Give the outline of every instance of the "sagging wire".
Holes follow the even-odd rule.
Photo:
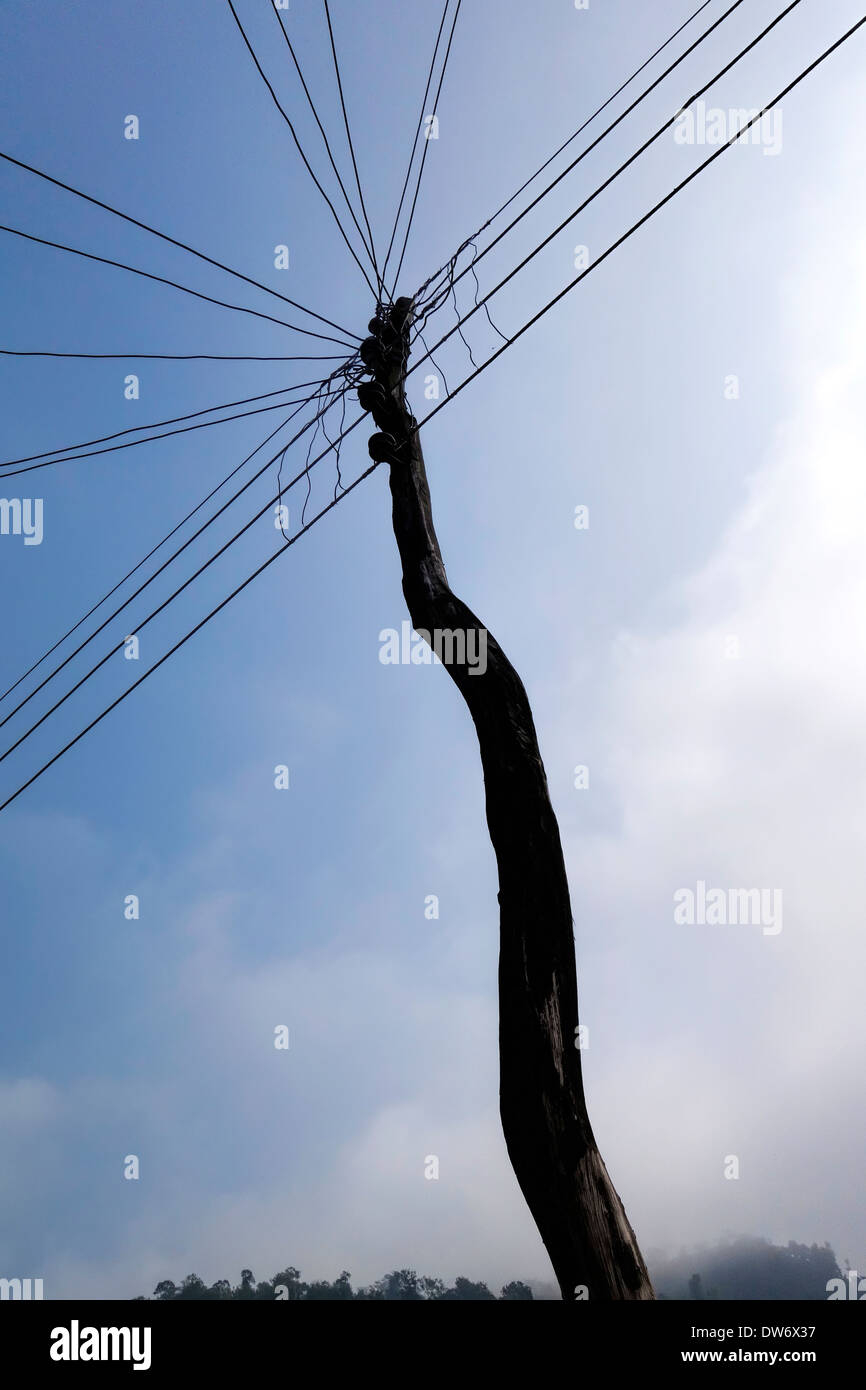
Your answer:
[[[446,396],[450,396],[450,389],[444,372],[437,362],[430,350],[426,341],[421,331],[416,331],[416,337],[420,339],[431,362],[437,372],[442,378],[445,388]]]
[[[475,308],[479,308],[478,298],[480,291],[480,283],[475,268],[475,264],[478,254],[476,242],[473,238],[469,243],[473,249],[473,257],[469,267],[475,282],[474,302]],[[489,324],[502,340],[504,342],[508,341],[506,335],[502,333],[492,319],[486,299],[483,306]]]
[[[421,341],[427,353],[442,376],[448,392],[447,380],[433,359],[424,337],[424,329],[429,319],[451,299],[456,317],[456,329],[466,349],[473,367],[477,366],[471,346],[462,329],[462,319],[457,298],[456,283],[467,271],[471,271],[475,282],[474,299],[474,309],[483,308],[490,326],[503,342],[509,341],[493,320],[486,301],[479,302],[480,284],[474,265],[478,252],[475,238],[471,238],[454,253],[444,268],[426,284],[433,287],[426,299],[416,297],[415,319],[413,325],[412,342]],[[473,253],[471,263],[457,276],[457,270],[460,257],[464,251],[471,248]]]
[[[475,360],[469,343],[463,332],[460,312],[456,292],[456,288],[453,280],[450,281],[450,292],[457,321],[457,331],[466,349],[473,367],[477,369],[478,365]]]
[[[325,427],[325,416],[322,417],[322,432],[330,448],[334,450],[336,471],[337,477],[334,489],[334,500],[336,501],[340,491],[344,491],[340,462],[342,443],[342,437],[345,425],[346,411],[346,397],[349,391],[345,390],[340,394],[341,410],[341,418],[336,440],[332,440]]]
[[[337,478],[334,493],[336,499],[339,490],[344,490],[340,465],[340,441],[344,430],[347,394],[356,387],[365,375],[365,369],[356,351],[328,376],[320,385],[312,398],[318,405],[314,429],[309,441],[303,473],[307,484],[307,491],[301,514],[301,526],[305,524],[306,510],[312,494],[310,475],[312,451],[320,429],[329,446],[334,449],[335,454]],[[341,422],[336,442],[331,440],[324,423],[327,414],[339,401],[341,405]],[[291,540],[285,529],[282,508],[282,470],[288,446],[280,455],[277,480],[280,530],[287,545]]]

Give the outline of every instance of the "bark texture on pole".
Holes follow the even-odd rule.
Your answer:
[[[435,631],[474,632],[486,643],[486,670],[454,660],[446,668],[467,704],[477,731],[485,784],[487,822],[498,866],[500,918],[499,996],[500,1112],[508,1153],[518,1181],[546,1247],[565,1299],[644,1300],[655,1297],[636,1239],[597,1148],[586,1110],[577,1037],[578,1009],[572,914],[562,848],[526,691],[516,671],[481,621],[450,589],[432,519],[431,502],[417,425],[409,410],[404,389],[413,301],[402,299],[373,321],[360,353],[373,380],[359,386],[359,403],[371,413],[379,431],[368,442],[372,459],[389,463],[394,531],[402,563],[403,589],[414,629],[424,636]]]

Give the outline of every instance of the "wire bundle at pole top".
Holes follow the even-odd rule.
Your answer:
[[[309,498],[310,470],[332,453],[338,457],[342,442],[364,419],[363,413],[347,427],[342,423],[336,439],[330,439],[323,423],[327,413],[338,404],[345,420],[346,395],[364,376],[364,368],[356,349],[350,341],[340,342],[349,349],[349,355],[321,382],[303,382],[279,392],[250,397],[156,423],[155,425],[137,427],[138,431],[156,429],[165,424],[176,424],[198,416],[253,403],[270,395],[287,395],[291,390],[314,388],[302,397],[293,416],[312,405],[314,412],[312,418],[135,591],[135,593],[110,615],[66,658],[8,713],[0,720],[1,729],[35,696],[40,692],[161,573],[309,430],[315,430],[309,442],[305,466],[283,487],[280,483],[276,495],[211,556],[138,626],[146,626],[161,613],[283,497],[283,495],[306,478]],[[473,255],[471,263],[457,275],[457,259],[529,186],[576,137],[708,6],[710,0],[699,6],[679,28],[617,90],[602,106],[600,106],[557,151],[490,217],[472,237],[466,239],[443,267],[425,282],[416,295],[417,332],[419,335],[430,316],[444,305],[447,295],[453,292],[455,283],[478,265],[493,246],[498,245],[525,216],[571,173],[591,151],[744,1],[737,0],[585,150],[536,197],[481,253]],[[866,23],[866,14],[804,69],[755,116],[683,179],[622,234],[593,263],[566,285],[512,335],[499,334],[503,341],[481,365],[479,365],[416,424],[419,430],[505,352],[536,323],[739,139],[745,130],[761,119],[812,72],[844,44]],[[376,298],[377,310],[382,311],[386,299],[391,300],[406,251],[423,174],[426,149],[422,155],[395,278],[388,289],[384,277],[397,238],[397,229],[409,182],[417,143],[417,134],[384,262],[379,266],[364,198],[340,73],[337,47],[327,0],[323,0],[342,113],[360,203],[361,219],[352,218],[378,290],[375,290],[357,252],[349,246]],[[4,810],[244,590],[287,549],[291,547],[378,467],[375,462],[348,486],[341,488],[339,472],[333,499],[307,523],[302,512],[302,526],[294,536],[284,536],[284,543],[235,588],[131,685],[94,718],[53,756],[0,803],[0,810]],[[646,141],[621,166],[583,201],[564,221],[478,302],[476,290],[476,302],[465,316],[458,312],[457,322],[433,347],[417,358],[405,376],[410,375],[456,332],[460,332],[463,324],[483,307],[488,314],[487,303],[508,283],[571,221],[648,149],[669,127],[681,108]],[[252,459],[288,422],[290,415],[142,560],[0,696],[2,702],[95,613],[96,611],[154,556],[200,510],[215,497],[216,493]],[[122,641],[113,647],[0,755],[0,763],[25,742],[122,647]],[[111,447],[111,449],[62,456],[67,451],[53,450],[9,461],[0,468],[8,468],[10,477],[15,471],[28,471],[10,466],[23,464],[41,468],[153,441],[166,435],[155,435]],[[794,0],[757,36],[690,98],[695,100],[751,51],[802,1]],[[318,188],[319,186],[335,217],[340,223],[331,201],[321,186],[300,146],[290,118],[287,116],[263,70],[238,17],[232,0],[226,0],[259,72],[290,127],[297,147]],[[218,267],[265,290],[265,287],[135,219],[125,218]],[[77,190],[6,154],[0,157],[114,213],[116,210],[86,194],[78,194]],[[422,105],[422,115],[433,79],[439,47],[444,33],[451,0],[446,0]],[[444,59],[439,76],[436,103],[441,91],[461,2],[457,0]],[[316,111],[285,27],[280,23],[309,102]],[[310,456],[319,429],[323,430],[328,445],[313,460]],[[240,414],[244,417],[264,410],[281,410],[284,406],[296,403],[289,400],[257,408]],[[197,429],[226,422],[242,416],[230,416],[186,426],[186,429]],[[357,338],[321,315],[313,314],[317,320],[338,330],[345,340]],[[86,442],[87,445],[100,444],[137,430],[122,431]],[[0,229],[57,247],[58,245],[11,228]],[[320,127],[335,173],[340,178],[323,126]],[[205,299],[211,298],[169,280],[167,283]],[[283,326],[322,337],[318,332],[283,322]],[[250,313],[259,312],[243,308],[245,306],[225,304],[224,301],[212,300],[227,307]],[[352,211],[348,192],[339,180],[346,202]],[[59,248],[82,256],[88,253],[68,247]],[[163,278],[134,270],[133,272],[158,280]],[[308,314],[314,313],[300,305],[294,306]],[[15,349],[0,349],[11,356]],[[59,458],[48,459],[48,454],[60,454]],[[89,256],[90,259],[105,260],[106,258]],[[71,447],[80,450],[86,446],[79,445]],[[366,228],[366,237],[361,226],[361,220]],[[273,317],[260,312],[258,317]],[[340,225],[348,245],[348,236]],[[123,263],[108,261],[111,266]],[[81,354],[82,356],[97,356],[98,354]],[[169,429],[168,434],[181,433]]]

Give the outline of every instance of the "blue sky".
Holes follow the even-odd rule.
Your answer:
[[[864,306],[862,33],[784,101],[782,151],[735,146],[431,422],[423,439],[448,577],[517,664],[531,696],[573,889],[590,1111],[603,1153],[642,1245],[669,1248],[740,1231],[833,1244],[864,1268],[859,993],[863,646],[863,353],[856,334]],[[373,1278],[394,1265],[489,1279],[550,1278],[548,1262],[509,1170],[497,1119],[495,874],[472,724],[443,669],[381,665],[378,634],[405,619],[385,472],[380,469],[2,815],[3,951],[0,1072],[0,1273],[45,1278],[46,1296],[130,1296],[194,1269],[206,1279],[297,1264],[310,1276]],[[245,272],[361,334],[374,306],[220,0],[119,6],[98,0],[84,8],[1,4],[0,148]],[[400,289],[410,294],[682,20],[688,4],[463,2]],[[277,425],[269,414],[10,479],[5,495],[44,499],[44,541],[0,536],[4,690]],[[3,347],[51,351],[282,354],[331,350],[286,329],[2,233]],[[1,359],[2,458],[11,459],[260,393],[317,375],[316,364]],[[377,242],[388,240],[439,17],[438,6],[332,4],[364,191]],[[485,293],[783,6],[749,0],[478,267]],[[2,221],[279,316],[287,307],[24,172],[1,168]],[[0,767],[2,800],[273,551],[278,538],[267,516],[141,635],[141,662],[115,658]],[[576,244],[596,255],[709,152],[666,136],[491,303],[495,323],[512,333],[573,276]],[[706,98],[723,108],[761,106],[860,15],[857,3],[806,1]],[[697,882],[784,890],[785,930],[674,925],[672,894]],[[80,675],[275,493],[272,469],[67,670]],[[239,12],[321,176],[328,171],[269,5],[240,0]],[[287,23],[338,156],[346,164],[321,6],[294,0]],[[472,366],[455,338],[436,358],[453,388]],[[344,478],[368,466],[363,426],[346,440]],[[478,361],[499,343],[479,314],[465,329]],[[321,463],[313,502],[332,496],[336,473]],[[23,733],[46,690],[1,731]],[[290,766],[290,791],[274,790],[275,765]],[[575,764],[590,766],[589,791],[573,788]],[[292,1047],[274,1051],[273,1027],[285,1023]],[[128,1153],[140,1156],[140,1180],[122,1178]],[[437,338],[455,321],[446,307],[430,325]],[[127,114],[140,116],[140,139],[122,138]],[[740,1156],[741,1179],[722,1178],[728,1154]],[[274,246],[286,243],[292,268],[274,269]],[[123,398],[127,373],[140,376],[140,399]],[[429,1153],[440,1156],[439,1182],[423,1178]],[[575,505],[589,506],[589,530],[574,530]],[[126,895],[140,897],[140,920],[124,919]],[[719,1],[687,33],[692,36],[724,11]]]

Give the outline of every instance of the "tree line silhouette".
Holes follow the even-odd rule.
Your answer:
[[[484,1283],[457,1276],[453,1286],[447,1286],[441,1278],[420,1275],[413,1270],[406,1269],[393,1271],[371,1285],[353,1290],[349,1271],[344,1271],[332,1282],[321,1280],[309,1282],[302,1280],[299,1270],[291,1266],[274,1275],[272,1279],[257,1283],[250,1269],[241,1270],[240,1284],[233,1286],[223,1278],[208,1287],[197,1274],[189,1274],[179,1286],[168,1280],[157,1285],[152,1298],[163,1301],[203,1300],[262,1301],[495,1301],[532,1300],[532,1289],[520,1280],[504,1285],[497,1297]]]
[[[738,1300],[826,1300],[828,1280],[843,1275],[830,1244],[808,1246],[791,1241],[779,1247],[762,1238],[744,1236],[672,1255],[657,1255],[649,1261],[657,1298],[679,1300],[727,1299]],[[158,1301],[526,1301],[556,1297],[552,1286],[536,1286],[536,1292],[527,1282],[516,1280],[505,1284],[497,1295],[486,1284],[460,1276],[449,1286],[439,1277],[418,1274],[412,1269],[394,1270],[372,1284],[353,1289],[349,1271],[344,1271],[332,1282],[325,1280],[304,1281],[299,1270],[291,1266],[258,1283],[250,1269],[242,1270],[239,1284],[220,1278],[209,1286],[196,1274],[187,1275],[179,1285],[168,1279],[158,1284],[151,1298]]]

